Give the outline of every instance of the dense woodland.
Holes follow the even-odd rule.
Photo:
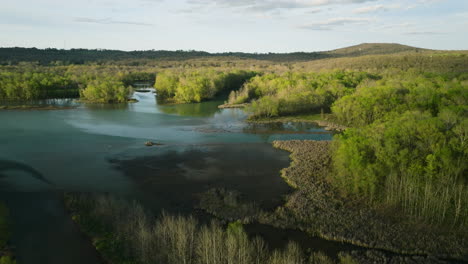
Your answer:
[[[103,64],[112,64],[117,61],[129,65],[134,65],[151,64],[151,60],[185,60],[197,58],[216,58],[221,57],[275,61],[280,62],[308,61],[318,59],[342,57],[370,55],[379,54],[390,54],[402,52],[423,52],[427,50],[412,47],[398,44],[392,44],[382,43],[380,44],[363,44],[336,50],[320,52],[269,53],[245,53],[239,52],[211,53],[200,51],[170,51],[158,50],[136,51],[124,52],[126,51],[99,49],[92,50],[82,49],[71,49],[69,50],[48,48],[50,49],[22,48],[15,47],[9,48],[0,48],[0,65],[15,65],[21,62],[36,62],[42,65],[58,66],[59,65],[82,64],[94,63]]]
[[[39,66],[32,64],[25,64],[21,66],[9,67],[0,67],[0,100],[7,101],[28,101],[40,99],[65,98],[80,98],[85,101],[104,103],[121,103],[126,102],[131,92],[130,86],[139,82],[145,82],[150,85],[154,83],[155,73],[142,71],[136,71],[133,69],[114,67],[84,66],[68,66],[46,67]]]
[[[468,77],[466,73],[455,77],[436,74],[417,74],[409,72],[402,72],[367,84],[352,94],[345,96],[333,104],[332,112],[337,121],[351,127],[343,134],[335,137],[334,167],[333,182],[349,193],[366,196],[370,202],[401,207],[409,214],[429,223],[444,223],[462,227],[468,225],[468,169],[467,165],[468,155],[467,135],[468,131]]]
[[[225,72],[217,71],[210,69],[204,69],[202,70],[194,70],[174,72],[175,71],[165,71],[158,73],[155,85],[158,92],[158,100],[165,101],[163,100],[181,103],[200,102],[207,99],[211,99],[223,92],[232,91],[238,89],[248,80],[258,73],[251,71],[237,70]]]
[[[327,73],[310,73],[288,72],[280,74],[273,73],[257,76],[247,83],[239,91],[232,91],[229,97],[229,103],[233,104],[252,103],[248,110],[256,117],[270,117],[293,114],[308,113],[315,111],[328,110],[333,102],[346,95],[353,93],[358,85],[365,80],[371,80],[380,78],[381,77],[363,72],[355,72],[335,71]]]
[[[399,207],[409,214],[427,223],[444,223],[462,227],[468,224],[468,213],[466,209],[468,205],[468,168],[466,162],[468,155],[467,135],[468,129],[468,73],[438,73],[422,72],[417,69],[402,71],[393,69],[374,74],[349,71],[337,71],[329,73],[300,73],[290,72],[257,76],[243,86],[240,90],[232,92],[229,98],[229,103],[234,104],[250,102],[248,109],[254,117],[271,117],[307,113],[330,112],[335,122],[351,127],[344,134],[335,136],[334,165],[334,172],[330,179],[343,193],[367,198],[372,204]]]

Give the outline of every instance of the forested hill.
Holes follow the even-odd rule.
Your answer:
[[[364,55],[391,54],[405,52],[422,52],[427,50],[412,47],[398,44],[374,43],[376,44],[362,44],[345,48],[330,51],[318,52],[273,53],[243,53],[239,52],[219,53],[211,53],[200,51],[165,51],[159,50],[137,51],[130,51],[108,50],[96,49],[92,50],[84,49],[76,49],[66,50],[60,49],[12,48],[0,48],[0,64],[4,65],[13,64],[20,62],[38,62],[43,65],[47,65],[54,64],[58,62],[68,64],[84,64],[90,62],[98,62],[103,63],[113,61],[125,61],[132,62],[144,60],[182,60],[198,58],[228,57],[288,62],[307,61],[328,58],[353,57]]]
[[[431,50],[419,48],[414,47],[395,43],[364,43],[357,45],[348,47],[334,50],[330,51],[327,53],[335,57],[347,57],[369,55],[376,55],[391,54],[405,52],[416,52],[431,51]]]

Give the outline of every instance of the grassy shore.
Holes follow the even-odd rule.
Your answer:
[[[411,221],[394,208],[372,208],[367,206],[359,200],[351,201],[342,199],[326,180],[327,176],[330,172],[330,164],[331,160],[330,151],[331,142],[323,141],[277,141],[273,143],[274,147],[291,152],[292,165],[282,171],[281,175],[296,191],[287,198],[287,202],[272,213],[263,213],[258,220],[262,223],[284,228],[296,228],[329,240],[342,241],[369,248],[382,249],[403,254],[426,255],[455,259],[468,260],[468,235],[466,230],[458,230],[447,228],[424,226]]]

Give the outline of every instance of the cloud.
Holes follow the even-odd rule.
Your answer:
[[[96,19],[94,18],[78,17],[74,19],[74,22],[85,23],[107,24],[124,24],[129,25],[148,26],[152,26],[153,24],[138,22],[130,21],[114,20],[110,18]]]
[[[395,29],[406,28],[407,29],[415,26],[417,24],[406,22],[402,22],[404,23],[392,24],[386,24],[379,27],[377,28],[387,30],[391,29]]]
[[[398,9],[402,7],[399,5],[373,5],[375,6],[370,6],[358,8],[353,10],[353,13],[359,14],[370,13],[381,11],[388,11],[394,9]]]
[[[447,34],[443,32],[429,31],[413,31],[404,33],[406,35],[436,35]]]
[[[211,7],[234,8],[239,8],[247,11],[258,12],[266,12],[278,10],[283,10],[306,9],[322,6],[331,5],[353,4],[377,1],[378,0],[235,0],[237,1],[229,0],[188,0],[187,3],[193,5],[197,6],[201,8],[210,6]]]
[[[331,30],[338,26],[343,26],[351,24],[361,24],[372,21],[368,18],[333,18],[328,20],[321,22],[312,23],[305,25],[300,26],[299,28],[311,30]]]
[[[314,9],[312,9],[306,12],[308,14],[314,14],[322,12],[322,9],[316,8]]]

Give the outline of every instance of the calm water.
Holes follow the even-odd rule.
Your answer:
[[[271,148],[270,141],[282,139],[304,139],[329,140],[332,135],[310,124],[296,124],[250,125],[245,122],[246,114],[240,109],[218,109],[219,101],[196,104],[161,106],[157,104],[153,93],[137,93],[133,96],[140,102],[126,105],[85,105],[70,101],[53,101],[48,103],[75,105],[76,109],[47,111],[0,111],[0,199],[5,200],[10,208],[15,225],[13,242],[17,248],[19,263],[99,263],[98,257],[66,215],[58,194],[62,191],[106,192],[142,200],[158,208],[165,208],[175,211],[189,211],[193,209],[196,194],[213,187],[224,187],[240,191],[249,199],[265,204],[277,201],[290,190],[279,176],[279,170],[289,165],[288,153]],[[161,146],[145,147],[144,142],[149,140],[165,144]],[[45,184],[45,180],[53,184]]]

